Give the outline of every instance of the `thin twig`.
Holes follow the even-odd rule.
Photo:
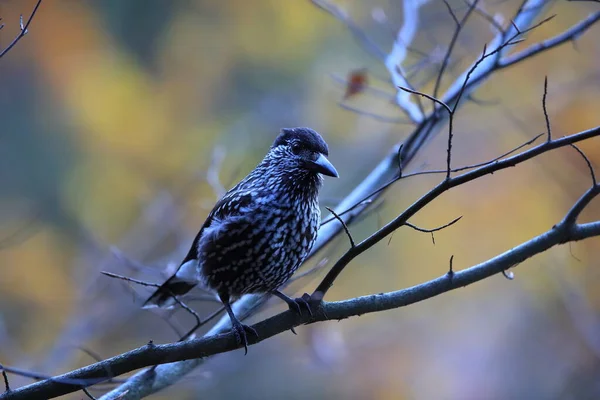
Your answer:
[[[211,321],[225,310],[225,306],[222,306],[210,314],[202,321],[201,321],[199,315],[196,320],[197,321],[195,326],[179,339],[179,341],[183,341],[186,340],[191,337],[194,332]],[[195,316],[198,314],[194,312]],[[179,303],[182,304],[186,304],[184,303]]]
[[[438,94],[440,89],[441,80],[447,67],[452,53],[455,45],[459,36],[469,17],[477,5],[478,1],[479,0],[475,0],[469,7],[467,11],[463,17],[459,22],[448,3],[444,1],[452,17],[457,25],[456,26],[454,31],[449,45],[441,65],[440,70],[437,75],[432,94],[434,98],[438,98]]]
[[[443,0],[444,3],[449,13],[454,21],[456,26],[458,27],[460,24],[459,20],[458,19],[447,0]],[[470,4],[469,5],[470,7]]]
[[[453,139],[453,124],[454,114],[456,107],[452,109],[442,101],[433,96],[427,94],[422,92],[410,90],[410,89],[401,87],[401,89],[427,98],[431,100],[435,103],[440,105],[444,107],[449,114],[448,119],[449,119],[448,130],[447,153],[447,157],[446,162],[447,166],[446,173],[446,179],[449,179],[452,171],[451,164],[452,141]],[[468,80],[468,74],[467,77]]]
[[[5,392],[10,392],[10,386],[8,377],[6,371],[2,365],[0,365],[0,370],[2,374],[3,380],[4,380]]]
[[[338,213],[339,217],[351,211],[358,206],[369,204],[372,202],[371,198],[387,188],[399,180],[421,175],[440,174],[445,174],[447,170],[430,170],[428,171],[421,171],[399,176],[395,178],[383,185],[375,191],[370,193],[361,200],[348,208]],[[452,169],[451,172],[454,173],[485,166],[500,160],[522,149],[523,148],[532,144],[545,133],[541,133],[531,139],[499,156],[487,161],[481,163],[469,165]],[[322,226],[336,219],[332,217],[323,221],[320,226]]]
[[[534,44],[527,48],[516,53],[502,57],[498,62],[498,68],[503,68],[507,67],[557,46],[569,41],[575,40],[585,32],[590,27],[600,20],[600,10],[591,14],[581,21],[566,30],[562,33],[544,41]]]
[[[454,224],[459,221],[462,217],[461,215],[450,222],[444,225],[435,228],[429,229],[427,229],[421,228],[409,222],[408,221],[403,224],[419,232],[426,233],[431,233],[433,243],[435,246],[435,241],[433,233],[439,231],[448,227]]]
[[[404,224],[419,211],[439,196],[452,188],[474,180],[486,175],[514,166],[548,151],[596,136],[600,136],[600,125],[598,127],[571,135],[545,142],[535,147],[506,159],[469,171],[457,176],[445,179],[415,202],[396,218],[348,251],[337,261],[315,290],[316,297],[323,298],[339,275],[350,262],[357,256],[363,253]],[[589,202],[600,190],[600,185],[596,185],[587,192],[566,216],[574,222],[577,216]]]
[[[526,142],[507,152],[488,161],[483,162],[452,169],[451,172],[453,173],[465,171],[465,170],[477,168],[491,164],[500,160],[516,152],[521,149],[534,143],[538,139],[546,133],[541,133]],[[402,179],[408,178],[421,175],[438,174],[444,174],[448,171],[444,170],[430,170],[426,171],[422,171],[416,172],[409,174],[404,175]]]
[[[70,378],[66,377],[62,378],[39,373],[5,365],[1,369],[6,373],[8,373],[33,379],[37,381],[52,381],[60,385],[68,385],[74,387],[72,391],[78,390],[82,388],[91,386],[101,382],[112,382],[121,384],[125,382],[125,379],[117,379],[108,377],[103,375],[86,378]],[[11,393],[13,393],[17,390],[11,389]],[[2,400],[4,395],[0,395],[0,399]],[[103,368],[102,372],[104,372]]]
[[[451,108],[441,100],[433,96],[429,95],[426,93],[415,90],[413,90],[409,88],[400,86],[399,89],[414,94],[424,97],[430,100],[435,103],[440,105],[445,108],[448,113],[451,114],[453,112]]]
[[[503,19],[501,15],[492,16],[488,13],[480,6],[476,6],[474,12],[479,15],[487,21],[495,28],[497,32],[501,34],[505,34],[505,30],[501,23]],[[472,4],[467,0],[463,0],[469,7]],[[500,21],[499,23],[498,18]]]
[[[96,400],[96,398],[89,392],[87,388],[83,388],[82,390],[86,395],[87,397],[91,399]]]
[[[540,235],[485,262],[451,274],[447,273],[440,277],[418,285],[397,291],[364,296],[342,301],[321,303],[319,311],[311,316],[307,314],[300,316],[286,311],[253,325],[258,334],[249,336],[248,343],[252,345],[304,324],[330,320],[338,320],[360,315],[404,307],[477,282],[499,273],[511,266],[561,243],[579,240],[600,235],[600,221],[577,225],[571,230],[555,227]],[[103,363],[110,363],[116,373],[124,373],[146,366],[205,357],[237,349],[239,345],[234,335],[230,333],[205,337],[182,342],[148,346],[144,346],[108,359],[62,375],[55,378],[16,389],[9,393],[0,394],[0,400],[14,400],[55,397],[75,391],[77,387],[56,383],[60,380],[73,379],[90,376],[99,376],[103,370]]]
[[[574,144],[569,145],[573,148],[579,153],[586,163],[589,170],[592,181],[592,185],[594,186],[598,184],[598,182],[596,179],[595,172],[590,160],[587,156],[579,147]]]
[[[156,379],[147,383],[147,369],[136,374],[126,383],[104,397],[113,400],[126,393],[133,393],[141,397],[146,396],[174,383],[182,376],[203,363],[206,359],[197,359],[179,363],[170,364],[156,370]],[[395,165],[396,151],[392,150],[387,156],[352,193],[343,200],[337,208],[344,210],[372,191],[396,175],[395,171],[390,172],[390,166]],[[456,273],[456,278],[449,287],[447,278],[433,281],[415,288],[410,288],[402,291],[404,299],[417,297],[421,299],[436,296],[441,288],[445,291],[464,286],[471,279],[480,280],[484,265],[468,270],[464,270]],[[402,157],[407,165],[424,143],[437,133],[445,120],[438,114],[429,114],[423,121],[406,139]],[[500,68],[495,59],[493,62],[487,62],[478,68],[467,88],[463,88],[464,74],[451,85],[443,99],[448,104],[453,104],[459,90],[470,93],[478,87],[493,73]],[[247,316],[256,311],[265,302],[262,296],[248,296],[236,303],[236,314]],[[522,28],[532,25],[535,17],[543,11],[539,6],[548,3],[537,0],[531,1],[524,0],[524,3],[534,3],[538,5],[529,7],[527,12],[518,12],[515,19]],[[319,231],[319,239],[311,254],[321,249],[342,229],[341,225],[325,226]],[[511,254],[522,254],[521,251],[535,248],[539,251],[539,243],[548,243],[559,239],[553,232],[551,236],[532,239],[531,244],[511,250]],[[573,233],[573,240],[581,239],[585,235],[592,235],[597,225],[587,224],[579,226]],[[230,329],[230,321],[225,317],[210,331],[209,335],[225,332]],[[368,296],[368,301],[377,302],[378,306],[388,307],[390,296]],[[497,269],[485,269],[485,277],[501,272]],[[365,207],[357,207],[351,215],[353,217],[360,214]],[[503,42],[497,35],[491,43]],[[324,306],[331,317],[331,311],[328,302]],[[496,265],[497,259],[493,259],[494,263],[485,266]],[[361,304],[362,299],[360,297],[357,304]],[[500,261],[504,262],[504,258],[500,256]],[[281,323],[277,320],[272,323]]]
[[[199,314],[180,299],[174,293],[170,293],[171,296],[176,303],[183,309],[193,316],[196,321],[196,325],[180,338],[180,341],[186,340],[188,338],[199,328],[208,322],[208,320],[203,321]],[[137,284],[142,286],[160,288],[162,285],[154,283],[143,281],[136,279],[113,273],[105,271],[101,271],[101,273],[112,278],[114,278]],[[216,314],[220,313],[221,310],[216,313]],[[214,313],[211,315],[214,317]]]
[[[130,282],[143,286],[150,287],[160,288],[162,286],[159,284],[153,283],[139,280],[121,275],[114,273],[106,271],[100,271],[102,274],[112,278],[114,278]]]
[[[38,0],[30,16],[25,24],[23,25],[22,14],[20,17],[20,32],[6,48],[0,52],[0,59],[18,43],[28,32],[28,28],[31,23],[41,4],[42,0]]]
[[[351,245],[351,249],[355,247],[355,243],[353,238],[350,232],[348,227],[344,221],[333,209],[329,207],[325,207],[342,225]]]
[[[547,94],[548,80],[547,76],[545,76],[544,83],[544,90],[542,100],[542,107],[546,125],[547,131],[547,141],[551,141],[552,140],[552,136],[551,131],[550,122],[547,110],[546,102]]]
[[[460,220],[463,216],[459,216],[450,222],[444,225],[435,228],[429,229],[422,228],[415,225],[411,223],[407,222],[404,225],[408,226],[417,231],[424,233],[431,233],[439,231],[448,227],[454,224]]]
[[[357,207],[363,205],[368,205],[372,203],[374,201],[369,198],[366,198],[361,201],[356,203],[347,209],[343,210],[343,211],[338,213],[339,217],[351,211]],[[321,222],[320,226],[322,226],[336,219],[334,218],[336,217],[331,217]],[[375,194],[371,193],[369,197],[371,197]]]

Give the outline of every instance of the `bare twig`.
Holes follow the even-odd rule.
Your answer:
[[[196,322],[194,326],[184,335],[180,339],[180,341],[188,338],[198,329],[220,313],[224,309],[221,309],[214,313],[210,315],[208,319],[202,320],[199,314],[180,299],[174,293],[170,293],[171,296],[176,303],[186,311],[193,316]],[[161,285],[136,279],[113,273],[105,271],[101,271],[101,273],[109,277],[118,279],[137,284],[142,286],[160,288]]]
[[[38,0],[34,7],[34,8],[27,21],[24,25],[22,15],[20,17],[20,32],[7,47],[0,52],[0,59],[9,52],[28,32],[28,28],[37,12],[43,0]]]
[[[191,309],[186,305],[185,307],[181,307],[187,310],[185,311],[192,312],[196,320],[196,325],[189,330],[185,335],[181,336],[180,341],[186,340],[192,336],[196,330],[210,322],[224,311],[225,311],[225,307],[223,306],[220,307],[215,311],[210,314],[202,321],[200,317],[195,311]],[[179,302],[180,306],[181,305],[186,303]]]
[[[358,206],[372,204],[371,196],[372,197],[383,191],[393,184],[401,179],[404,179],[421,175],[438,174],[443,174],[447,173],[447,170],[430,170],[426,171],[421,171],[399,176],[386,183],[376,190],[366,196],[360,201],[354,204],[348,208],[338,213],[339,217],[351,211]],[[487,161],[481,163],[468,165],[461,167],[452,169],[451,172],[454,173],[476,168],[491,164],[512,154],[532,144],[545,133],[541,133],[529,140],[499,156]],[[320,226],[322,226],[336,219],[332,217],[323,221]]]
[[[83,388],[82,390],[87,397],[91,399],[96,400],[96,398],[89,392],[87,388]]]
[[[424,97],[441,106],[446,109],[446,110],[450,115],[453,112],[451,108],[441,100],[436,98],[436,97],[429,95],[426,93],[415,90],[405,87],[400,86],[399,89],[400,89],[409,93],[418,95]]]
[[[353,238],[350,232],[348,227],[344,221],[334,210],[329,207],[325,207],[334,217],[336,219],[341,223],[348,238],[350,242],[351,248],[355,248],[355,243]]]
[[[462,217],[461,215],[450,222],[444,225],[431,229],[427,229],[421,228],[409,222],[405,222],[404,226],[405,225],[419,232],[426,233],[430,233],[431,235],[433,244],[435,245],[435,241],[434,232],[436,232],[446,228],[454,224],[459,221]]]
[[[594,186],[598,184],[598,182],[596,179],[595,172],[590,160],[589,159],[585,153],[577,146],[574,144],[569,145],[576,150],[579,153],[586,163],[589,170],[592,181],[592,185]]]
[[[569,41],[575,40],[585,32],[600,19],[600,10],[591,14],[587,17],[562,33],[550,39],[534,44],[529,47],[514,54],[505,56],[500,59],[498,63],[498,68],[503,68],[507,67],[557,46]]]
[[[354,205],[358,205],[342,217],[346,222],[360,215],[370,203],[363,201],[368,194],[377,192],[377,195],[367,197],[372,201],[383,192],[382,185],[388,187],[398,179],[398,158],[402,160],[405,168],[414,157],[418,150],[444,126],[446,113],[429,113],[405,140],[400,156],[398,157],[398,144],[388,154],[372,171],[336,208],[338,214]],[[204,363],[206,359],[193,359],[153,368],[151,377],[146,369],[137,373],[126,383],[103,397],[107,400],[141,398],[169,386],[196,367]],[[488,58],[478,64],[476,69],[469,68],[451,84],[441,100],[452,108],[459,95],[467,97],[500,68],[499,59],[505,60],[503,52],[499,52],[498,57]],[[452,280],[452,287],[448,286],[448,279],[439,279],[420,286],[418,292],[412,287],[402,291],[406,296],[429,297],[439,294],[438,285],[443,286],[445,291],[467,284],[465,278],[478,279],[492,270],[476,268],[456,273],[457,279]],[[544,0],[526,0],[518,11],[513,19],[522,32],[533,25],[536,19],[550,3]],[[234,304],[234,312],[241,318],[253,314],[265,301],[264,296],[245,296]],[[326,224],[321,227],[317,241],[311,254],[315,254],[319,250],[343,229],[341,224]],[[537,250],[558,238],[556,233],[546,237],[533,239],[531,243],[524,244],[524,248],[517,248],[510,254],[523,256],[523,251]],[[600,226],[592,224],[579,225],[574,232],[576,240],[584,235],[592,235]],[[206,335],[213,335],[230,330],[230,322],[223,317]],[[497,35],[490,43],[489,48],[493,49],[504,43],[510,32],[508,28],[506,33]],[[499,273],[509,265],[504,257],[489,260],[499,268],[495,273]],[[391,297],[381,296],[366,296],[371,301],[390,306]],[[529,57],[522,57],[509,65],[513,65]],[[470,78],[467,85],[464,78],[469,71]],[[513,44],[518,40],[514,39],[508,44]],[[331,317],[329,308],[326,313]],[[531,55],[538,53],[532,50]],[[580,33],[586,31],[586,26]]]
[[[162,286],[159,284],[153,283],[135,279],[114,273],[113,273],[106,271],[101,271],[102,274],[112,278],[114,278],[137,284],[142,286],[159,288]]]
[[[551,129],[550,124],[549,116],[548,115],[546,102],[547,94],[548,80],[547,76],[545,76],[544,83],[544,90],[542,100],[542,107],[546,125],[547,131],[547,141],[551,141],[552,139]]]
[[[353,205],[349,208],[341,212],[337,213],[338,216],[341,216],[350,212],[356,207],[363,205],[368,205],[374,202],[373,201],[373,200],[367,198]],[[321,222],[320,226],[322,226],[336,219],[335,217],[331,217]],[[372,194],[371,196],[368,197],[372,197]]]
[[[504,28],[502,25],[503,19],[500,14],[493,16],[487,12],[486,12],[484,8],[479,5],[478,4],[475,8],[474,12],[481,16],[483,18],[490,23],[490,25],[498,32],[496,33],[505,34]],[[471,6],[472,4],[468,0],[464,0],[465,4]]]
[[[425,233],[433,233],[444,229],[454,224],[459,221],[462,217],[461,215],[450,222],[438,227],[430,229],[421,228],[411,223],[407,222],[404,225],[408,226],[413,229],[420,232]]]
[[[3,366],[1,365],[0,364],[0,368],[3,379],[4,380],[5,392],[10,392],[11,389],[10,388],[9,380],[6,372]]]
[[[454,21],[456,26],[460,26],[460,22],[457,17],[447,0],[443,0],[444,3],[449,13]],[[470,3],[469,6],[471,6]]]
[[[397,291],[365,296],[343,301],[322,303],[318,313],[298,315],[286,311],[254,325],[258,335],[248,337],[249,344],[254,344],[301,325],[323,321],[344,319],[353,316],[393,309],[416,303],[455,289],[461,288],[499,273],[517,264],[558,244],[600,235],[600,221],[591,223],[567,226],[560,224],[520,245],[485,262],[457,272],[447,273],[440,277],[416,286]],[[233,350],[240,346],[233,333],[229,333],[162,345],[147,345],[117,356],[59,376],[54,379],[32,384],[0,395],[0,400],[31,400],[44,399],[59,396],[79,389],[61,382],[68,380],[94,379],[100,381],[104,379],[105,364],[110,364],[112,370],[119,374],[147,366],[209,356]]]
[[[420,92],[401,87],[401,89],[406,91],[412,93],[425,97],[431,100],[435,103],[440,105],[445,108],[449,115],[448,138],[447,144],[446,175],[446,179],[449,179],[452,171],[451,164],[452,145],[453,135],[453,122],[456,103],[454,108],[452,109],[442,101],[436,98],[425,93]],[[467,79],[469,77],[467,74]],[[459,97],[460,100],[460,94]]]
[[[87,379],[83,378],[81,379],[59,378],[15,367],[3,365],[0,369],[4,372],[1,374],[4,376],[8,373],[33,379],[39,381],[51,381],[60,384],[71,386],[73,386],[73,391],[81,390],[81,388],[92,386],[98,383],[107,381],[117,383],[124,383],[125,379],[117,379],[106,376],[100,380],[93,378]]]
[[[475,169],[457,176],[448,178],[444,180],[414,203],[396,218],[348,251],[338,260],[318,286],[314,293],[318,299],[323,297],[349,262],[404,224],[421,209],[443,193],[452,188],[486,175],[514,166],[545,152],[593,137],[600,136],[600,126],[593,129],[543,143],[533,148],[506,159]],[[583,209],[600,190],[600,184],[590,189],[565,217],[574,222],[576,218]]]
[[[452,53],[457,40],[459,36],[469,17],[477,5],[478,1],[479,0],[475,0],[471,5],[470,3],[467,11],[461,20],[459,21],[448,3],[444,1],[450,13],[456,24],[451,40],[443,60],[434,85],[433,93],[433,97],[437,99],[440,88],[442,78],[447,67]]]

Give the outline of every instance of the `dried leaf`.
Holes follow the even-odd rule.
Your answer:
[[[349,98],[364,91],[367,86],[368,82],[367,75],[367,69],[362,69],[355,70],[350,72],[347,82],[346,90],[344,96],[344,100]]]

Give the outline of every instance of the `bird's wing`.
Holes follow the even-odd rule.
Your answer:
[[[198,259],[198,245],[206,229],[230,217],[239,215],[245,212],[249,212],[255,205],[254,199],[257,195],[256,191],[239,192],[232,189],[220,200],[216,204],[193,241],[190,249],[180,265],[184,265],[188,261]]]
[[[143,308],[162,307],[172,307],[176,302],[173,295],[182,295],[190,291],[197,284],[198,252],[198,245],[204,234],[206,229],[228,218],[252,210],[254,203],[254,199],[259,193],[255,190],[251,190],[243,191],[238,185],[225,194],[223,198],[217,202],[194,239],[190,248],[186,256],[175,273],[154,292],[143,304]]]

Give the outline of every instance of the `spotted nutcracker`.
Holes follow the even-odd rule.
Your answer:
[[[173,296],[181,296],[198,284],[215,293],[224,305],[231,320],[233,330],[239,343],[247,349],[246,331],[256,334],[255,330],[239,322],[231,308],[231,302],[244,294],[255,293],[270,293],[284,300],[293,311],[300,312],[300,299],[292,299],[277,289],[289,279],[305,259],[314,245],[320,221],[318,194],[323,179],[321,174],[338,178],[338,172],[328,160],[328,145],[317,132],[308,128],[283,128],[266,155],[257,167],[218,201],[193,241],[191,248],[175,274],[169,279],[145,302],[144,307],[171,307],[176,303]]]

